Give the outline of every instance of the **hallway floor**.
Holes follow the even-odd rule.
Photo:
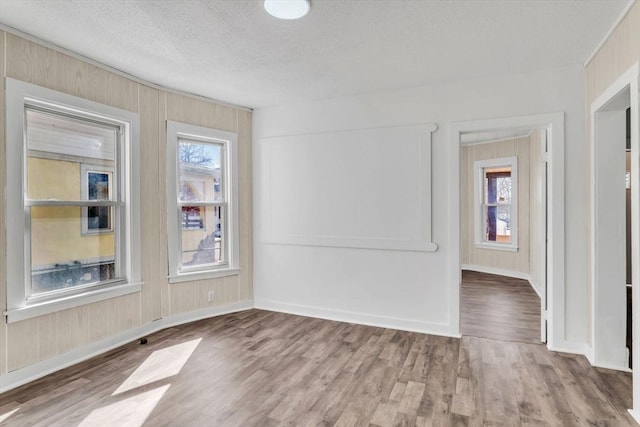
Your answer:
[[[464,270],[462,275],[461,298],[461,331],[463,335],[509,341],[531,343],[540,343],[540,299],[528,282],[524,280],[467,270]]]

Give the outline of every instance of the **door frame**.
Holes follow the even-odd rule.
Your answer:
[[[449,122],[449,212],[450,224],[449,243],[451,250],[448,267],[449,273],[449,320],[452,332],[456,335],[460,335],[460,303],[461,270],[460,255],[461,246],[460,233],[460,175],[461,171],[460,160],[460,133],[475,131],[488,131],[517,128],[547,128],[547,162],[548,166],[547,219],[547,228],[548,238],[546,254],[547,274],[546,282],[547,308],[547,347],[552,350],[573,351],[565,348],[564,329],[565,284],[564,279],[565,260],[564,223],[564,150],[565,143],[564,112],[503,118],[457,122]]]
[[[640,130],[640,103],[639,99],[640,81],[640,64],[635,63],[601,94],[590,106],[591,131],[591,230],[590,277],[592,286],[591,313],[591,344],[587,355],[593,365],[628,371],[627,367],[602,357],[602,348],[607,345],[605,339],[598,334],[598,330],[608,321],[609,309],[600,307],[598,297],[602,290],[598,280],[599,268],[606,268],[602,259],[598,255],[598,194],[598,172],[604,167],[597,154],[599,146],[597,113],[604,111],[608,103],[613,100],[624,91],[629,90],[629,105],[631,109],[631,231],[632,253],[632,260],[637,259],[640,248]],[[640,420],[640,359],[640,309],[640,263],[636,262],[632,264],[632,304],[634,309],[632,315],[633,328],[632,332],[633,366],[637,368],[633,370],[633,408],[630,412],[636,420]],[[610,313],[617,318],[622,314],[619,309],[617,313]]]

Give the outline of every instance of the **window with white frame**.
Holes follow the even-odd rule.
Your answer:
[[[475,174],[474,196],[475,204],[475,246],[480,247],[517,251],[517,237],[518,233],[517,222],[517,208],[518,204],[517,191],[517,157],[502,158],[478,161],[474,164]]]
[[[7,315],[10,322],[140,290],[138,226],[139,222],[137,162],[138,118],[136,114],[7,78],[7,240],[12,250],[8,252],[7,290],[8,300]]]
[[[177,282],[229,275],[238,273],[237,174],[237,161],[236,156],[237,134],[169,121],[167,125],[167,194],[170,282]]]

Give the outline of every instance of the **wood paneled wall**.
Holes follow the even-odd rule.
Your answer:
[[[591,148],[593,143],[591,139],[591,124],[590,109],[593,102],[626,71],[635,63],[640,61],[640,2],[636,1],[627,14],[586,67],[586,88],[585,105],[587,142],[585,150],[587,154],[585,168],[591,172],[587,175],[591,177],[593,173],[592,168]],[[587,312],[590,317],[593,310],[591,306],[593,285],[592,278],[588,275],[587,287],[588,291],[588,305]],[[591,340],[591,321],[589,321],[588,339]],[[589,258],[587,269],[591,272],[591,262]],[[590,234],[589,236],[589,248],[593,246]],[[592,223],[591,216],[588,223]],[[589,201],[589,206],[593,203]]]
[[[3,77],[9,77],[138,113],[140,117],[141,160],[140,165],[141,195],[141,268],[144,284],[141,292],[10,324],[0,322],[0,375],[143,325],[160,318],[205,308],[252,299],[251,115],[250,111],[158,89],[133,80],[10,33],[0,32],[0,63]],[[166,204],[166,119],[238,133],[239,152],[239,185],[240,275],[223,278],[174,284],[168,284]],[[6,308],[6,251],[12,244],[5,239],[5,214],[4,205],[0,212],[0,306]],[[0,197],[3,201],[6,180],[5,167],[4,85],[0,85]],[[207,302],[208,290],[215,290],[216,302]]]
[[[530,146],[529,137],[522,137],[503,141],[472,145],[462,145],[461,150],[461,243],[461,263],[527,274],[531,271],[529,259],[530,253],[529,213],[530,209],[529,192],[529,177]],[[474,161],[516,156],[518,160],[518,251],[514,252],[481,248],[477,248],[474,244],[475,228],[473,200],[474,196]]]

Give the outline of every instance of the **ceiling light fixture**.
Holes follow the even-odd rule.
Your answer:
[[[310,9],[310,0],[264,0],[264,9],[271,15],[280,19],[291,20],[298,19],[306,15]]]

